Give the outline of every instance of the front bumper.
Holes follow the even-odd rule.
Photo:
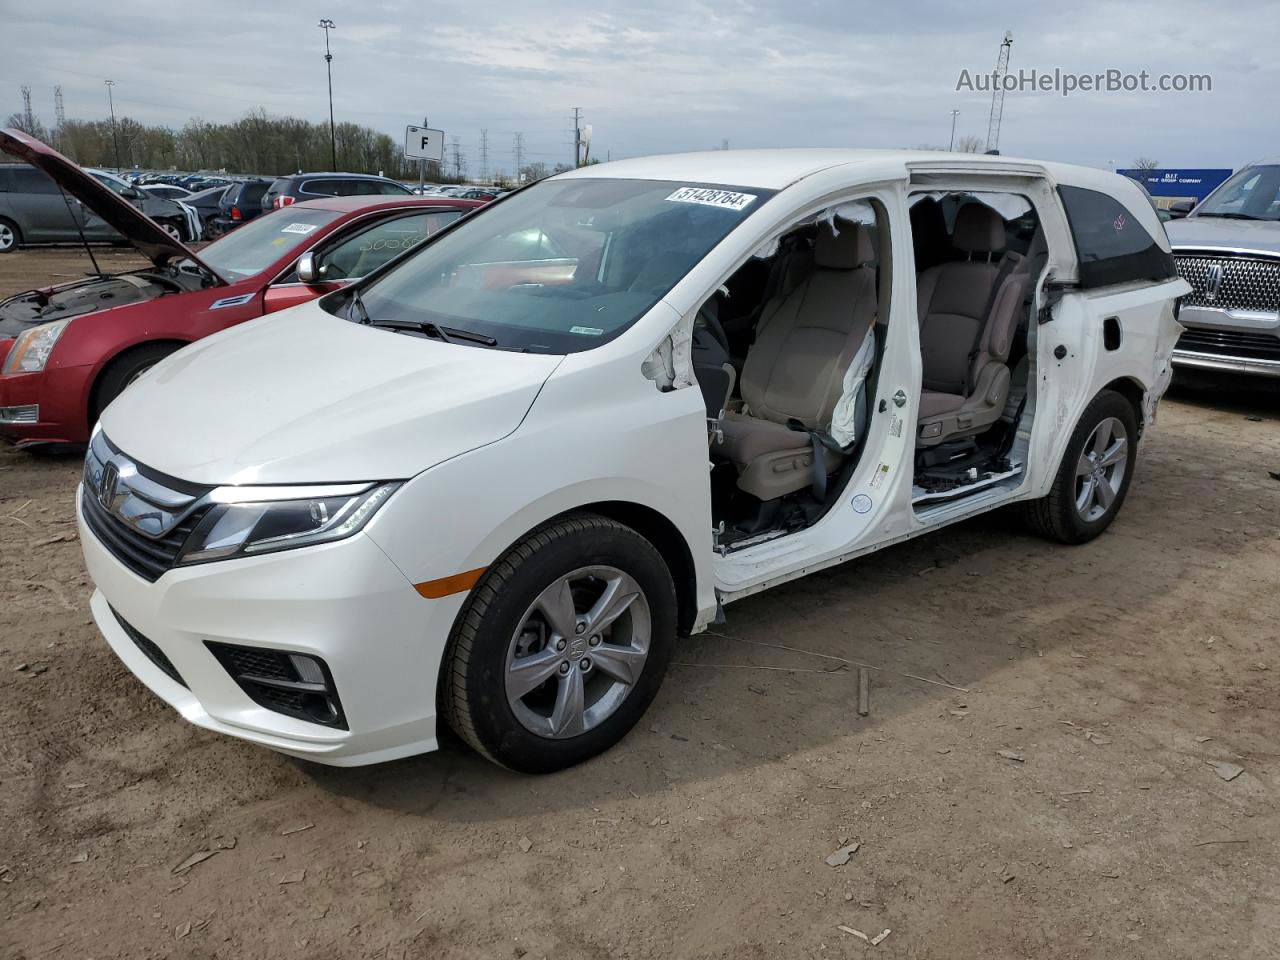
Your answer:
[[[1173,364],[1178,367],[1272,377],[1280,377],[1280,360],[1270,360],[1232,356],[1214,353],[1205,353],[1182,349],[1175,349],[1172,358]]]
[[[462,597],[425,600],[376,544],[364,533],[345,541],[293,551],[173,569],[151,584],[134,574],[113,557],[85,525],[77,497],[77,516],[86,565],[96,588],[90,605],[97,625],[116,654],[141,681],[193,724],[294,756],[342,767],[390,760],[436,749],[436,680],[445,644]],[[252,701],[205,645],[207,641],[296,652],[321,658],[328,666],[345,711],[346,731],[305,721],[270,710]],[[187,685],[182,685],[159,667],[122,627],[116,614],[159,649]]]
[[[85,440],[83,425],[69,422],[65,409],[72,405],[64,401],[67,396],[78,396],[79,379],[74,375],[64,375],[62,371],[0,375],[0,411],[35,407],[38,413],[34,420],[12,416],[0,415],[0,437],[22,446],[47,443],[76,443]],[[49,383],[59,377],[66,382],[60,383]]]

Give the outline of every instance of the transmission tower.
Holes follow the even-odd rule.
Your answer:
[[[55,105],[55,115],[58,135],[60,136],[65,125],[65,113],[62,89],[60,85],[55,87],[54,95]]]
[[[465,158],[461,149],[461,137],[456,135],[451,138],[450,148],[451,152],[451,161],[453,168],[453,173],[456,180],[462,181],[465,167]]]
[[[992,101],[986,145],[986,153],[998,152],[999,139],[1005,95],[1003,80],[1007,73],[1011,50],[1012,40],[1012,32],[1007,30],[999,49],[996,67],[993,77],[993,86]]]
[[[35,119],[32,108],[31,101],[31,88],[24,84],[21,89],[24,104],[23,109],[23,120],[25,132],[31,134],[35,134]]]
[[[482,181],[487,181],[488,177],[488,130],[483,128],[480,132],[480,143],[479,147],[480,161],[480,177]]]
[[[515,178],[518,183],[524,166],[524,134],[521,132],[515,132],[513,139],[513,160],[515,168]]]

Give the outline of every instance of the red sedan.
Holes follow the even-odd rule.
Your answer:
[[[0,149],[40,168],[70,195],[129,239],[153,266],[115,276],[95,273],[86,278],[0,300],[0,436],[22,445],[86,442],[100,412],[130,383],[157,362],[184,345],[250,319],[313,299],[365,274],[426,239],[482,202],[444,197],[338,197],[295,204],[260,217],[194,253],[121,198],[51,148],[19,132],[0,130]]]

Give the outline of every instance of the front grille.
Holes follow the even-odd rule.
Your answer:
[[[86,524],[107,550],[134,573],[152,583],[173,567],[179,552],[190,534],[209,508],[198,509],[183,520],[164,537],[153,539],[136,531],[105,510],[95,497],[84,486],[81,501]]]
[[[302,720],[342,729],[348,728],[332,675],[326,663],[315,655],[295,655],[302,657],[302,670],[310,676],[304,677],[295,664],[292,655],[286,651],[205,641],[205,645],[250,699],[266,709]]]
[[[1195,352],[1247,359],[1280,361],[1280,338],[1269,334],[1247,333],[1225,330],[1189,327],[1182,334],[1176,344],[1177,349]]]
[[[92,438],[86,455],[82,487],[81,507],[87,526],[104,547],[123,564],[139,576],[153,582],[174,566],[178,555],[191,533],[212,507],[204,498],[211,488],[195,485],[160,473],[132,460],[110,442],[101,431]]]
[[[1280,310],[1280,260],[1228,255],[1211,255],[1184,253],[1174,255],[1178,274],[1194,288],[1184,299],[1184,305],[1229,310],[1245,310],[1275,313]],[[1216,290],[1211,289],[1211,273],[1221,271]]]
[[[183,687],[187,685],[173,664],[159,646],[136,630],[133,626],[123,619],[118,612],[111,608],[111,612],[120,626],[138,648],[153,664],[170,678]]]

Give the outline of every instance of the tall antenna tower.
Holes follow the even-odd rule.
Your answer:
[[[1003,112],[1005,93],[1003,79],[1007,75],[1012,43],[1012,32],[1007,30],[999,49],[996,67],[993,77],[993,86],[992,101],[987,138],[985,148],[987,153],[998,152],[999,138]]]
[[[65,125],[65,113],[63,95],[61,85],[55,86],[54,94],[56,123],[59,138]]]
[[[483,128],[480,132],[480,143],[479,147],[480,161],[480,179],[487,182],[488,176],[488,130]]]

